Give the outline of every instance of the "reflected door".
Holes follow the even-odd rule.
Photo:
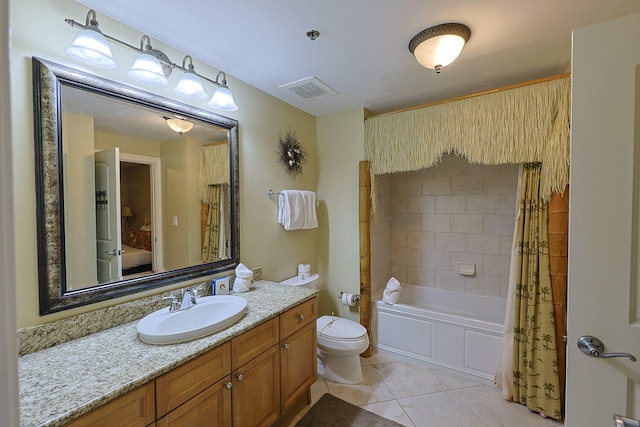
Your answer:
[[[121,225],[120,220],[120,184],[119,149],[116,147],[95,153],[95,180],[96,202],[96,233],[97,255],[97,274],[99,283],[105,283],[122,279]]]

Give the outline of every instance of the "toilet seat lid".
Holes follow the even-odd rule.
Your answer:
[[[325,315],[317,319],[317,335],[334,340],[346,341],[359,340],[367,335],[367,331],[362,325],[351,320],[334,316]]]

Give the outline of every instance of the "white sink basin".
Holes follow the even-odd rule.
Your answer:
[[[136,327],[139,337],[143,342],[151,344],[175,344],[203,337],[226,328],[241,319],[246,311],[247,303],[246,299],[236,296],[217,295],[197,298],[197,304],[188,309],[170,312],[168,306],[148,315],[139,321]]]

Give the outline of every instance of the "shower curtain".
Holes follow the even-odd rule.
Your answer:
[[[221,185],[209,185],[208,204],[208,211],[204,242],[202,250],[202,256],[203,262],[212,262],[220,259],[220,249],[221,229],[220,225],[221,213],[221,196],[223,193],[221,190]]]
[[[542,415],[558,419],[562,418],[557,360],[553,302],[549,264],[548,219],[548,202],[543,201],[540,192],[541,163],[528,163],[521,167],[518,186],[518,205],[512,252],[510,277],[501,360],[501,365],[496,376],[496,382],[502,386],[504,397],[523,404]]]

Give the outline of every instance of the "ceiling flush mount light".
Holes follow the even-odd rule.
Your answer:
[[[79,32],[71,45],[66,48],[66,52],[71,56],[81,61],[94,66],[109,69],[113,69],[118,66],[114,59],[108,42],[98,27],[95,11],[90,10],[86,18],[86,22],[83,30]]]
[[[213,97],[208,103],[212,107],[226,111],[237,111],[238,107],[226,82],[226,76],[223,72],[219,72],[215,80],[210,79],[195,72],[191,56],[185,55],[181,66],[173,62],[162,51],[151,48],[151,41],[149,35],[142,35],[139,48],[135,46],[103,33],[99,30],[95,12],[92,8],[88,13],[84,25],[71,19],[65,19],[66,23],[72,27],[82,29],[74,41],[66,50],[69,55],[88,64],[104,68],[116,68],[117,65],[111,53],[110,42],[139,53],[127,75],[138,82],[155,86],[165,86],[169,83],[168,79],[175,68],[183,72],[174,90],[177,94],[193,99],[204,99],[208,97],[203,85],[203,80],[213,84],[216,88]]]
[[[168,125],[172,130],[181,135],[189,131],[194,127],[194,123],[183,119],[177,118],[172,118],[164,117]]]
[[[424,67],[436,70],[436,73],[440,73],[441,69],[452,63],[458,56],[469,39],[471,34],[470,30],[466,25],[455,23],[447,23],[428,28],[415,35],[411,40],[408,46],[409,50],[415,57],[418,62]]]

